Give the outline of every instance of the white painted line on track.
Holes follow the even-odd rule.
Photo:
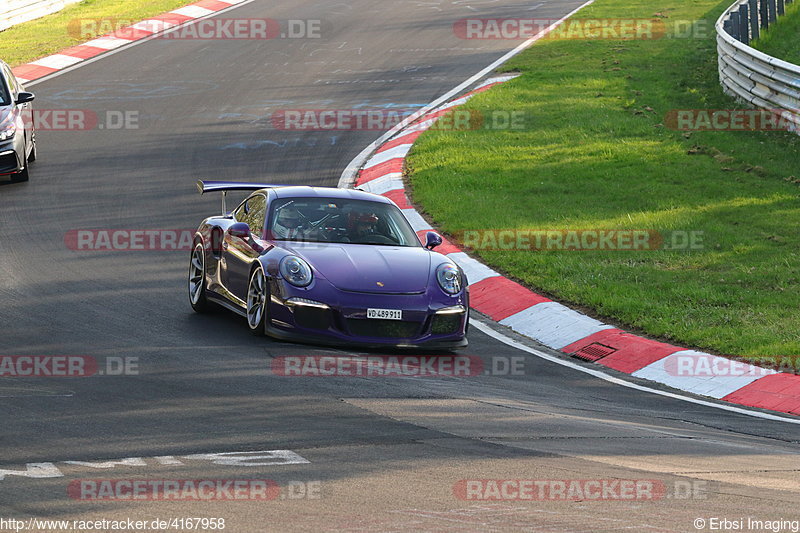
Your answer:
[[[162,32],[179,24],[161,20],[147,19],[132,25],[130,27],[134,29],[144,31],[148,31],[152,33]]]
[[[464,252],[451,252],[446,256],[453,261],[463,269],[467,277],[468,284],[473,285],[488,278],[499,276],[501,275],[482,263],[472,258]]]
[[[366,159],[372,152],[378,149],[381,145],[420,117],[446,102],[456,95],[468,88],[506,62],[526,49],[545,36],[554,28],[588,5],[592,4],[595,0],[589,0],[583,4],[504,55],[471,77],[429,104],[406,118],[370,144],[351,161],[342,173],[338,184],[339,188],[350,188],[354,185],[359,170]]]
[[[207,453],[176,456],[134,457],[118,459],[94,461],[69,461],[25,463],[25,468],[10,468],[0,464],[0,481],[6,480],[7,476],[13,476],[27,478],[53,478],[64,477],[64,474],[57,465],[58,464],[105,470],[120,467],[147,467],[152,466],[149,461],[154,460],[159,465],[186,465],[184,460],[201,461],[206,461],[219,466],[227,466],[249,468],[256,467],[310,464],[310,461],[291,450],[275,450]]]
[[[374,156],[365,164],[364,168],[368,169],[391,160],[405,157],[411,149],[413,145],[413,143],[400,145],[379,153]]]
[[[57,69],[62,69],[82,61],[81,57],[77,57],[61,54],[54,54],[29,63],[32,65],[42,66]]]
[[[403,190],[404,187],[401,173],[391,173],[365,183],[357,187],[361,190],[377,194],[382,194],[394,190]]]
[[[661,383],[674,388],[693,393],[720,399],[736,391],[765,376],[777,373],[775,370],[762,368],[747,364],[741,363],[741,369],[734,373],[704,372],[699,372],[695,375],[684,375],[677,371],[681,360],[690,361],[692,356],[697,356],[711,368],[725,368],[732,364],[732,360],[702,352],[691,350],[682,350],[673,353],[632,373],[633,376]]]
[[[422,231],[429,231],[433,229],[416,210],[412,209],[403,209],[402,212],[405,217],[411,225],[415,232]]]
[[[550,301],[539,303],[499,321],[499,323],[552,348],[559,350],[577,341],[588,337],[602,330],[615,328],[569,308],[557,302]]]
[[[172,31],[180,27],[192,25],[198,22],[230,11],[251,3],[256,0],[244,0],[226,8],[192,20],[187,21],[180,25],[175,25],[138,40],[130,41],[93,58],[86,59],[74,65],[52,73],[32,81],[25,83],[25,87],[30,87],[42,82],[49,80],[87,65],[106,58],[110,56],[151,40],[158,38],[162,33]],[[79,45],[96,46],[98,41],[113,41],[114,38],[99,38],[86,43],[79,43]]]
[[[763,419],[800,425],[800,420],[746,409],[725,404],[720,404],[666,391],[655,389],[627,381],[613,376],[602,371],[586,367],[565,359],[548,354],[519,342],[495,330],[483,322],[471,317],[470,324],[489,336],[507,345],[548,361],[592,376],[617,385],[670,398],[708,407],[744,415]]]
[[[217,12],[212,10],[193,5],[189,5],[184,7],[176,9],[170,12],[171,13],[186,16],[193,18],[200,18]]]
[[[120,48],[137,41],[129,39],[118,38],[116,37],[105,36],[103,37],[99,37],[90,41],[80,44],[83,46],[105,49],[106,50],[112,50]]]

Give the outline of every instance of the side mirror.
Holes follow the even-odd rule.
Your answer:
[[[245,240],[249,240],[251,233],[248,223],[238,222],[232,225],[228,230],[229,235]]]
[[[28,92],[20,92],[15,103],[19,105],[31,102],[35,99],[35,94]]]
[[[429,231],[426,235],[426,240],[425,249],[432,250],[436,247],[442,244],[442,237],[435,232]]]

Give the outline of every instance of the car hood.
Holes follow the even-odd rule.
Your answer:
[[[311,266],[336,287],[341,290],[376,293],[418,293],[426,290],[430,276],[431,261],[430,252],[420,247],[403,247],[372,245],[340,244],[327,244],[323,246],[293,246],[292,251],[306,260]]]

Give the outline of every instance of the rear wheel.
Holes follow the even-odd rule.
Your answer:
[[[262,268],[259,264],[252,272],[248,286],[247,302],[247,320],[249,328],[254,335],[261,336],[266,335],[267,314],[268,316],[267,307],[269,299],[269,292],[267,282]]]
[[[190,303],[195,312],[199,313],[207,311],[209,306],[206,295],[205,264],[205,252],[202,242],[198,242],[193,249],[190,260],[188,286]]]

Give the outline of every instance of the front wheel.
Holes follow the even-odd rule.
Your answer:
[[[259,336],[266,335],[267,314],[268,316],[267,307],[269,299],[269,292],[267,282],[262,267],[260,265],[252,271],[248,287],[247,302],[247,320],[249,328],[254,335]]]
[[[207,311],[209,306],[206,294],[205,265],[205,252],[202,242],[198,242],[193,249],[190,260],[188,282],[190,304],[194,310],[199,313]]]
[[[12,183],[20,183],[29,181],[29,173],[27,165],[24,170],[16,174],[12,174],[11,179]]]
[[[12,183],[16,183],[25,182],[29,181],[29,159],[25,153],[23,148],[24,164],[24,169],[20,172],[11,175],[11,179]]]
[[[36,161],[37,157],[37,150],[35,136],[33,136],[32,139],[32,147],[30,155],[28,157],[28,162],[32,162]]]

